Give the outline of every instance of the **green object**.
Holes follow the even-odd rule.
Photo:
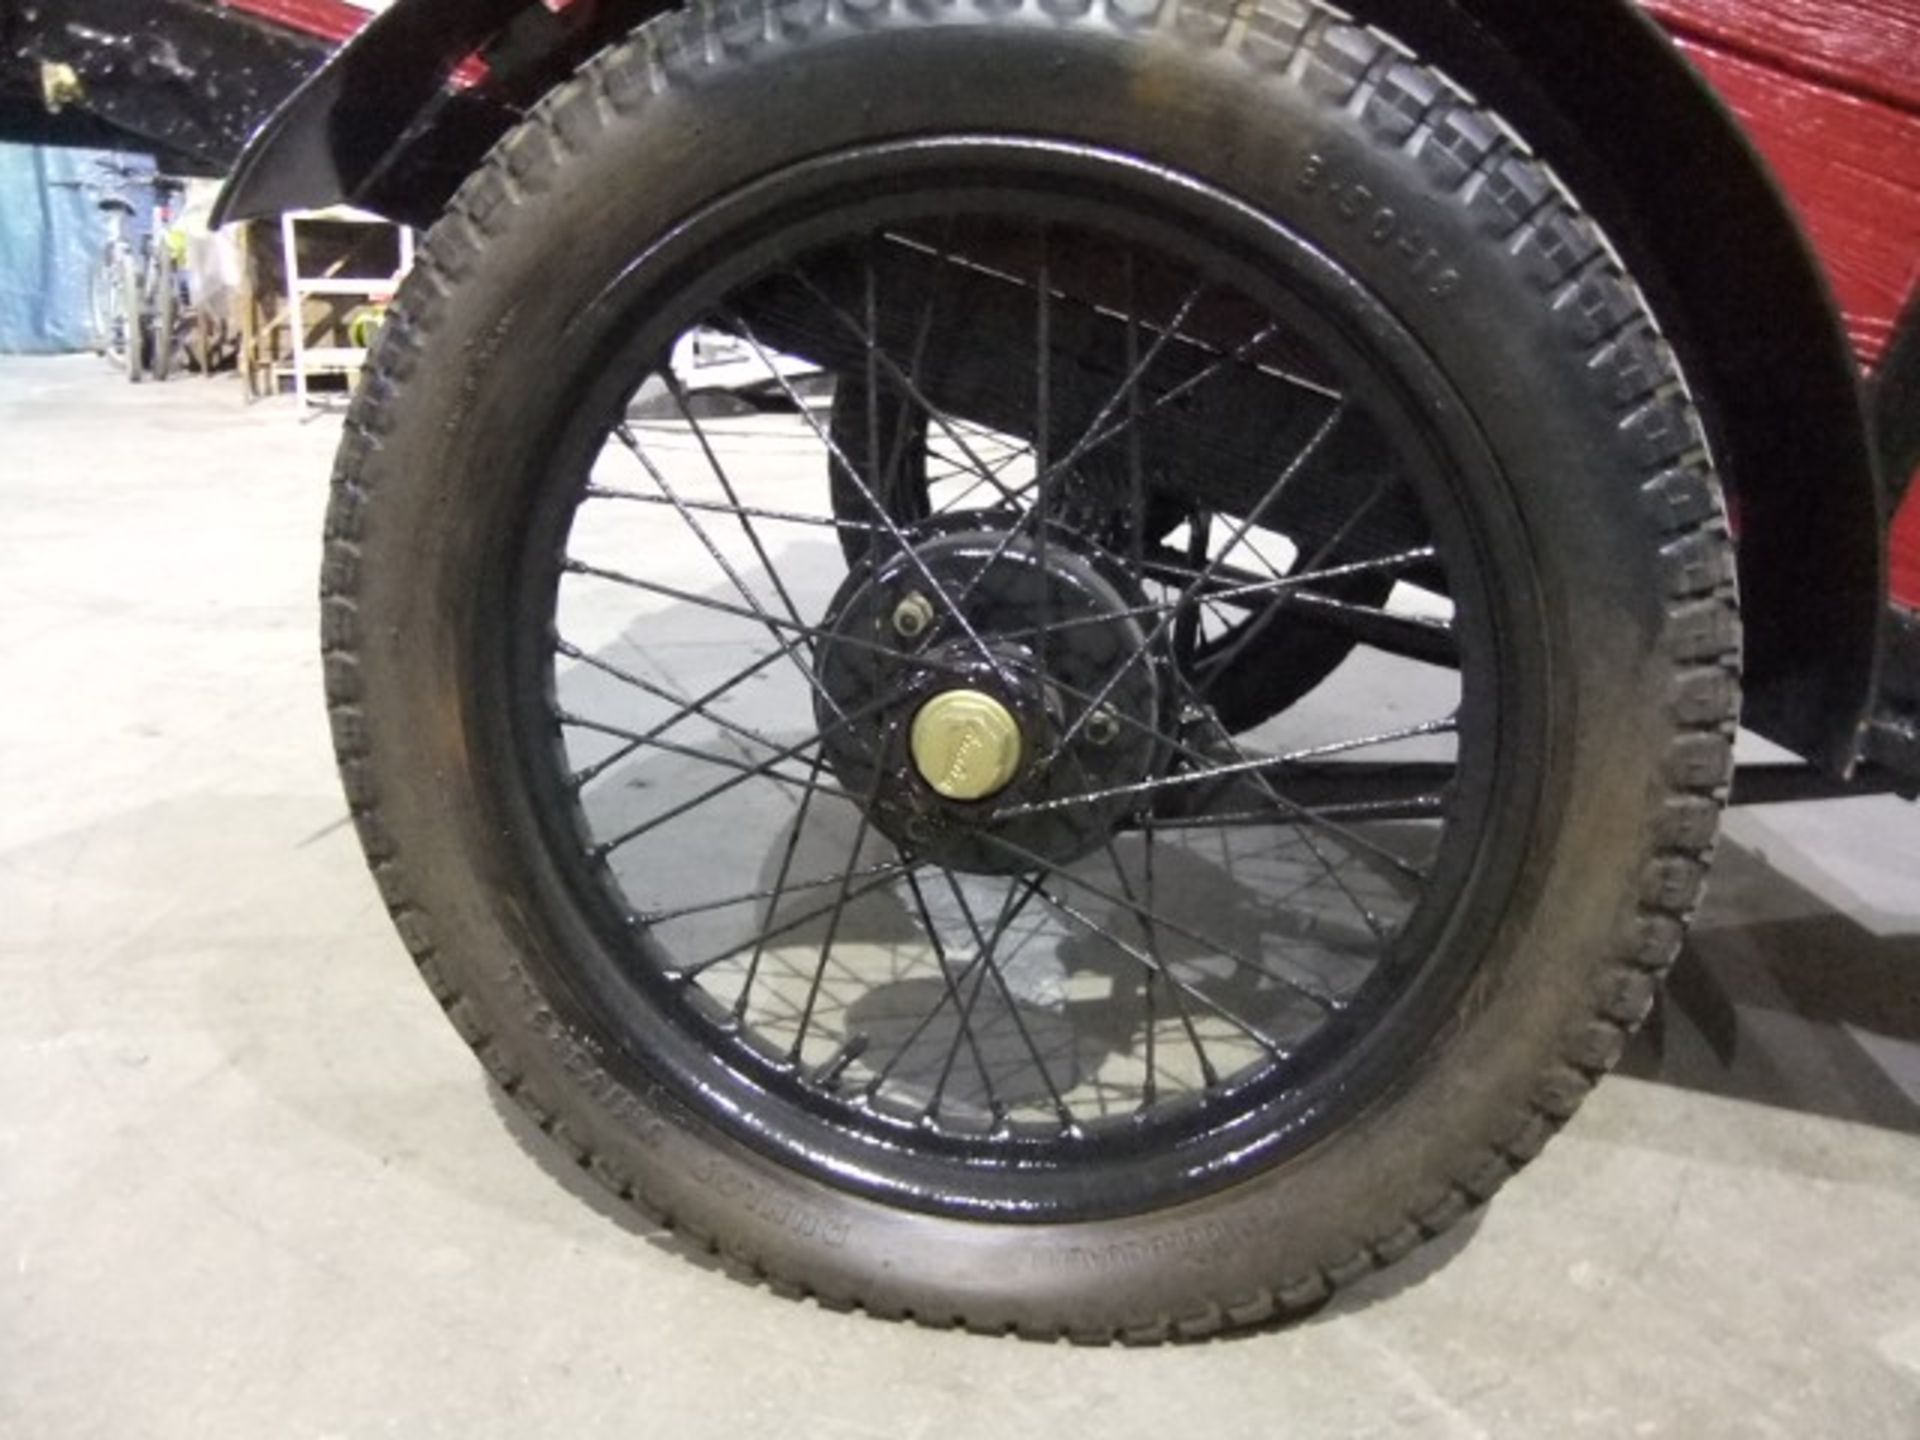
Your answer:
[[[347,326],[350,345],[359,348],[369,348],[374,336],[385,319],[387,307],[382,303],[358,307],[348,316]]]

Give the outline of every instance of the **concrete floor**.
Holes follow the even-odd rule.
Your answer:
[[[333,779],[319,694],[313,575],[334,417],[302,418],[285,400],[247,407],[232,382],[130,387],[83,359],[0,361],[0,1435],[24,1437],[431,1437],[619,1432],[690,1437],[776,1432],[808,1437],[1131,1436],[1920,1436],[1920,814],[1894,801],[1864,800],[1735,816],[1714,899],[1657,1023],[1559,1141],[1477,1222],[1295,1328],[1155,1352],[1088,1351],[941,1334],[825,1312],[737,1284],[604,1203],[493,1093],[413,976],[364,874]]]

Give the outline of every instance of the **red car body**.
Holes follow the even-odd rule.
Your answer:
[[[1736,113],[1790,198],[1820,255],[1861,367],[1870,374],[1883,359],[1900,318],[1920,286],[1920,62],[1920,0],[1648,0],[1683,51]],[[1920,505],[1906,503],[1895,520],[1891,543],[1891,589],[1897,603],[1920,607]]]

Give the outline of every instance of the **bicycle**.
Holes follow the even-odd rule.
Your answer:
[[[155,223],[146,248],[143,319],[147,344],[147,365],[155,380],[167,380],[184,339],[189,332],[192,308],[185,267],[186,237],[175,225],[179,203],[186,191],[184,181],[157,174],[151,179],[155,195]]]
[[[108,233],[90,281],[89,308],[94,350],[125,369],[130,383],[139,383],[149,371],[155,379],[166,380],[171,370],[182,310],[181,256],[169,230],[174,202],[184,191],[183,182],[104,159],[96,162],[108,178],[106,183],[56,182],[61,187],[96,193],[98,207],[107,219]],[[127,193],[142,185],[151,188],[156,200],[149,232],[136,238],[131,232],[136,206]]]

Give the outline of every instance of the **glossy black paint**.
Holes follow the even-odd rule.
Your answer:
[[[303,84],[255,135],[229,181],[214,215],[219,223],[345,200],[412,224],[428,225],[492,143],[521,118],[520,99],[535,98],[601,42],[578,38],[570,27],[530,0],[402,0],[379,15]],[[461,61],[488,51],[490,74],[482,85],[462,88],[447,83]]]
[[[1867,754],[1872,761],[1897,777],[1899,790],[1911,798],[1920,791],[1920,612],[1896,606],[1889,611],[1889,642],[1878,704],[1867,738]]]
[[[1904,497],[1920,464],[1920,291],[1915,294],[1906,307],[1889,348],[1876,375],[1872,395],[1876,448],[1891,500],[1895,504]]]
[[[1885,619],[1887,501],[1876,469],[1858,373],[1823,272],[1776,184],[1730,115],[1639,8],[1620,0],[1366,0],[1364,17],[1433,58],[1500,109],[1552,156],[1648,285],[1699,387],[1721,464],[1738,502],[1746,631],[1747,724],[1840,776],[1857,764],[1877,685]],[[255,141],[222,202],[226,219],[344,198],[419,224],[435,216],[460,176],[525,103],[598,45],[663,8],[656,0],[590,6],[575,23],[548,16],[531,0],[402,0],[292,99]],[[498,79],[495,109],[448,99],[441,82],[454,63],[501,38],[520,68]]]
[[[1920,613],[1896,604],[1889,609],[1885,657],[1879,693],[1865,748],[1870,759],[1899,778],[1901,792],[1911,796],[1920,791]],[[1889,515],[1905,497],[1920,466],[1920,295],[1909,302],[1874,381],[1872,400],[1876,452],[1889,495]]]
[[[8,105],[0,109],[0,134],[12,139],[153,150],[170,171],[220,176],[230,169],[257,128],[333,50],[330,44],[200,0],[29,0],[1,21]],[[70,66],[82,89],[81,99],[57,113],[48,113],[35,92],[42,63]]]

